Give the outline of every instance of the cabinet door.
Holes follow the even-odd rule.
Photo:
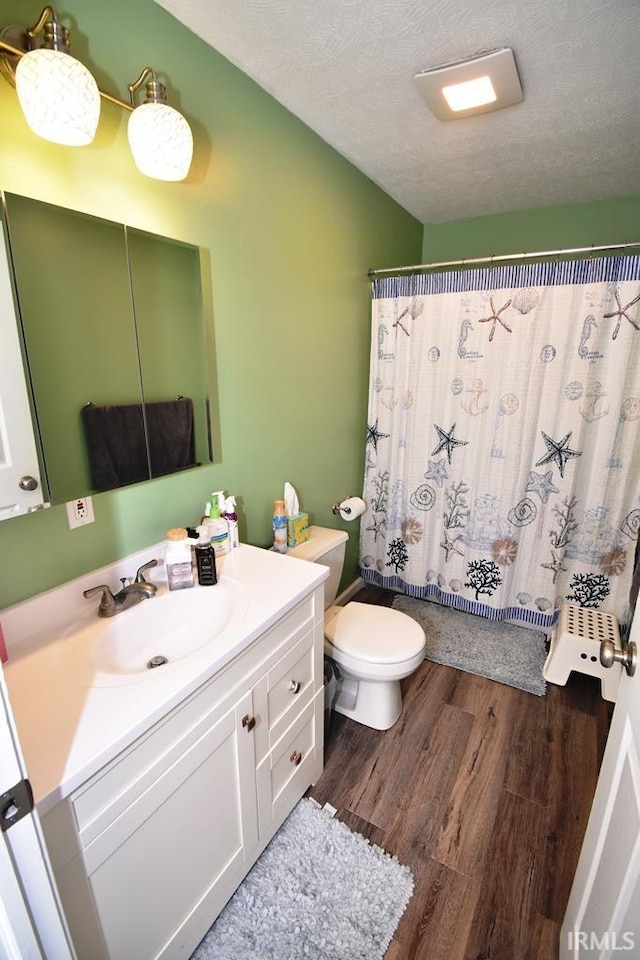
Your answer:
[[[242,718],[251,714],[252,698],[250,692],[181,755],[150,789],[140,795],[122,816],[84,851],[86,866],[109,957],[114,959],[189,956],[245,873],[257,840],[254,737]]]

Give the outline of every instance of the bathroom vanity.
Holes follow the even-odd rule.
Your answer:
[[[5,674],[40,818],[76,952],[82,960],[188,957],[294,805],[321,773],[323,760],[323,583],[328,571],[324,567],[244,545],[222,560],[218,586],[169,592],[157,573],[158,596],[105,622],[96,618],[97,601],[76,603],[86,586],[112,582],[121,571],[103,569],[2,613],[10,654]],[[165,624],[184,623],[185,652],[176,646],[164,666],[150,670],[130,656],[128,644],[163,654]],[[130,577],[140,563],[161,553],[151,548],[121,563]],[[198,641],[188,645],[190,616]],[[213,636],[206,637],[209,618]]]

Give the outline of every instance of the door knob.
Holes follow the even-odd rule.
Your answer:
[[[18,484],[20,489],[24,491],[32,491],[38,488],[38,481],[33,476],[26,475],[21,477]]]
[[[634,642],[624,645],[622,649],[617,649],[612,641],[608,640],[603,640],[600,646],[600,662],[606,668],[612,667],[614,663],[619,663],[623,665],[628,675],[632,676],[635,674],[637,662],[637,648]]]
[[[242,725],[249,733],[255,727],[256,723],[256,719],[248,714],[242,717]]]

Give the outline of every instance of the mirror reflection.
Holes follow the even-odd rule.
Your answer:
[[[21,196],[5,194],[7,223],[26,358],[32,387],[34,411],[51,501],[58,503],[195,466],[211,460],[199,255],[198,248]]]

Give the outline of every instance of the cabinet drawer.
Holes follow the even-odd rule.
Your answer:
[[[301,711],[311,700],[313,693],[314,669],[313,646],[313,633],[310,632],[269,671],[267,678],[267,687],[269,748],[273,747],[288,727],[297,713]]]
[[[257,782],[260,834],[261,838],[271,834],[283,821],[309,784],[315,782],[322,770],[323,754],[324,690],[321,690],[301,713],[264,760],[257,767]]]

